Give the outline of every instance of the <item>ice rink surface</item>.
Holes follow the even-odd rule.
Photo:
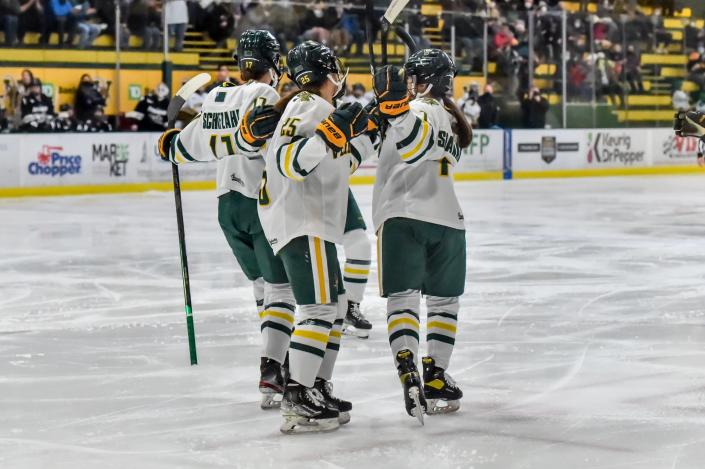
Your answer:
[[[210,192],[186,192],[184,202],[200,365],[189,367],[172,193],[0,200],[0,467],[4,469],[67,468],[401,468],[412,467],[520,469],[703,469],[705,463],[705,180],[698,177],[653,177],[462,183],[456,187],[464,206],[468,229],[469,273],[459,322],[460,330],[450,371],[465,391],[462,411],[454,415],[428,417],[425,428],[406,415],[385,332],[384,302],[378,298],[375,263],[363,309],[375,325],[370,340],[345,338],[337,368],[336,392],[354,403],[351,423],[333,434],[282,436],[278,412],[259,410],[257,389],[259,329],[250,286],[237,268],[216,222],[216,197]],[[353,188],[369,222],[372,187]]]

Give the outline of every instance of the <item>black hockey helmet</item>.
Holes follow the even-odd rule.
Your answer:
[[[342,75],[342,65],[330,48],[320,43],[313,41],[307,41],[296,46],[289,51],[287,57],[288,76],[293,81],[301,88],[307,85],[319,85],[324,82],[329,74],[335,74]]]
[[[266,30],[247,30],[242,33],[239,41],[236,52],[233,56],[234,60],[239,66],[241,70],[249,70],[255,73],[260,73],[265,72],[270,68],[274,69],[278,76],[282,73],[279,68],[280,50],[280,46],[277,40],[272,33]]]
[[[411,55],[405,64],[404,67],[408,76],[415,80],[415,84],[430,84],[435,92],[434,94],[445,94],[451,91],[452,87],[452,81],[457,73],[456,67],[449,55],[440,49],[431,48],[433,49],[422,49]]]

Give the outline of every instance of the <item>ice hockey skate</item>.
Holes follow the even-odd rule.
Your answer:
[[[424,424],[424,418],[423,416],[426,411],[427,406],[421,383],[421,379],[414,361],[413,353],[408,350],[404,349],[397,352],[396,358],[399,377],[403,387],[406,411],[409,415],[417,418],[422,425]]]
[[[262,396],[260,407],[266,409],[280,408],[281,404],[282,394],[284,391],[284,380],[282,374],[282,366],[275,360],[264,357],[261,357],[259,389]]]
[[[294,381],[290,381],[286,386],[281,406],[283,422],[280,428],[282,433],[291,434],[334,431],[339,427],[339,412],[329,406],[326,400],[319,390],[313,387],[308,388]]]
[[[348,301],[348,309],[344,320],[343,329],[344,334],[364,339],[367,339],[372,328],[372,324],[367,320],[361,312],[359,303]]]
[[[338,420],[341,425],[347,424],[350,420],[350,412],[352,408],[352,403],[337,397],[332,394],[333,386],[332,382],[325,380],[321,378],[317,378],[313,387],[319,391],[320,391],[330,408],[338,411],[339,415]]]
[[[428,403],[427,414],[443,414],[457,411],[460,407],[460,400],[463,396],[462,392],[450,375],[446,374],[444,370],[436,366],[433,358],[425,356],[422,360],[423,367],[424,387],[424,394]]]

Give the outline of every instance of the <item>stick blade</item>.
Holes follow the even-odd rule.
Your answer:
[[[199,89],[211,81],[211,76],[207,73],[201,73],[186,81],[170,101],[167,110],[167,119],[171,128],[177,117],[187,98]]]
[[[392,0],[389,7],[388,7],[383,16],[383,18],[388,24],[392,25],[403,9],[406,7],[410,0]]]

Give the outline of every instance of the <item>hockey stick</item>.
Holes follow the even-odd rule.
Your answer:
[[[376,70],[376,62],[374,54],[374,34],[373,25],[374,11],[373,0],[366,0],[366,17],[365,24],[368,47],[368,56],[370,61],[370,65],[371,73],[374,77]]]
[[[385,66],[388,62],[387,37],[390,27],[395,21],[404,8],[406,7],[410,0],[392,0],[390,4],[381,19],[382,29],[381,34],[382,56],[382,61]]]
[[[406,29],[399,25],[396,25],[394,30],[398,38],[404,43],[407,48],[410,55],[418,50],[418,46],[415,41],[411,36]]]
[[[186,250],[182,203],[178,165],[172,162],[172,172],[179,243],[183,287],[190,358],[191,365],[197,365],[197,357],[194,324],[193,320],[187,255]],[[179,112],[185,103],[188,97],[211,80],[210,74],[202,73],[190,79],[178,90],[169,103],[167,111],[168,128],[173,130]]]

